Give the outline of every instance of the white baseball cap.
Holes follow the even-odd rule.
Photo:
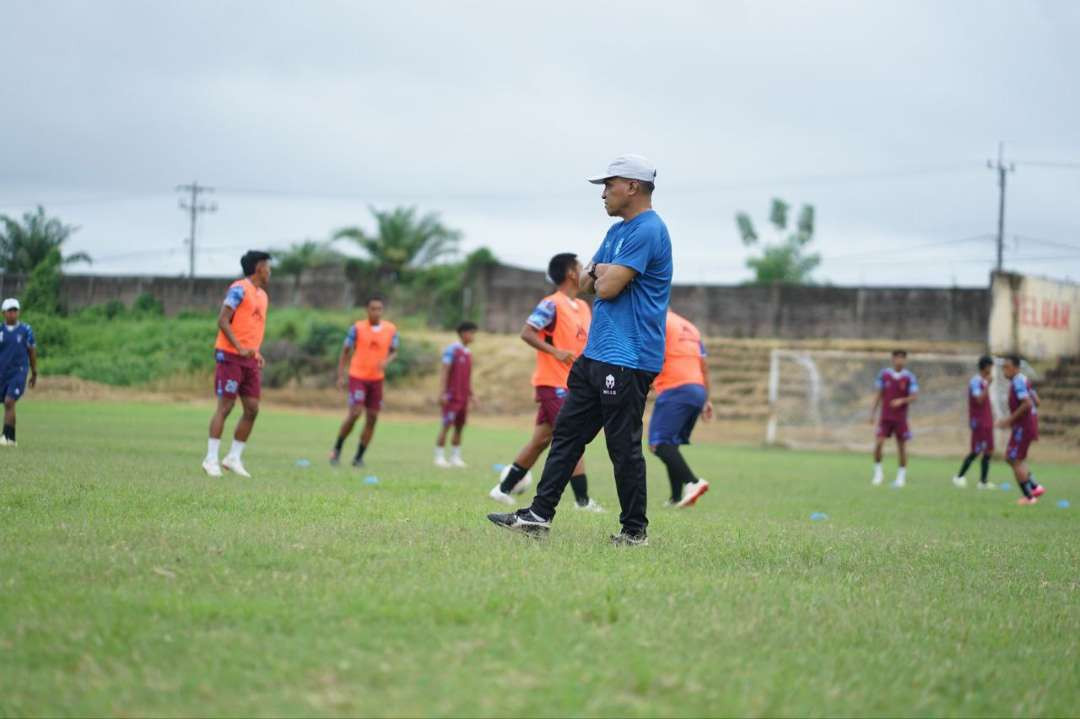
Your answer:
[[[655,182],[657,172],[653,164],[645,157],[634,154],[625,154],[617,157],[609,164],[606,173],[595,177],[588,178],[589,183],[602,184],[608,179],[615,177],[650,182]]]
[[[8,298],[3,300],[2,307],[0,310],[5,312],[13,309],[18,310],[20,309],[20,305],[19,301],[15,298]]]

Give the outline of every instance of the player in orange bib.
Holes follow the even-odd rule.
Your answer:
[[[384,302],[381,296],[376,295],[369,299],[367,305],[367,319],[358,321],[348,330],[339,359],[337,385],[339,390],[346,389],[345,369],[348,365],[348,412],[342,424],[329,459],[332,465],[338,465],[343,445],[360,415],[366,408],[367,414],[356,453],[352,463],[354,467],[363,467],[363,457],[373,437],[378,416],[383,404],[383,388],[386,368],[396,355],[399,344],[399,339],[396,326],[391,322],[383,320]]]
[[[699,416],[703,414],[706,421],[712,418],[713,408],[710,398],[710,382],[705,350],[699,330],[689,320],[668,309],[666,321],[665,354],[662,372],[655,378],[653,386],[658,394],[649,426],[649,447],[664,463],[667,469],[672,493],[668,505],[679,507],[692,506],[709,488],[708,482],[695,476],[678,450],[680,445],[687,444]]]
[[[577,299],[581,264],[574,253],[564,253],[553,256],[548,267],[548,278],[557,286],[557,290],[543,299],[528,317],[520,337],[536,351],[536,368],[532,378],[538,410],[533,436],[510,465],[503,470],[500,483],[488,493],[493,500],[510,505],[516,504],[511,495],[523,493],[529,483],[528,473],[543,451],[550,445],[557,416],[567,396],[567,381],[571,366],[585,348],[591,321],[591,308],[585,301]],[[602,513],[601,506],[589,497],[583,455],[573,471],[570,481],[578,509]]]
[[[269,301],[266,291],[271,274],[270,255],[265,252],[250,250],[240,259],[244,278],[230,284],[218,320],[218,332],[215,348],[216,367],[215,390],[218,400],[217,408],[210,422],[207,454],[202,465],[205,472],[212,477],[221,477],[223,468],[243,477],[250,477],[242,462],[242,454],[258,413],[261,390],[261,372],[264,362],[260,350],[264,335]],[[244,412],[235,429],[233,442],[227,456],[219,462],[220,441],[225,422],[239,395]]]

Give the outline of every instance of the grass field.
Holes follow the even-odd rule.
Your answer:
[[[650,547],[618,550],[604,541],[617,528],[615,490],[601,440],[589,451],[591,483],[608,515],[561,512],[549,540],[539,542],[502,532],[486,522],[494,462],[506,462],[525,436],[517,427],[472,427],[465,438],[470,470],[436,472],[429,465],[435,422],[390,422],[381,427],[366,470],[330,469],[323,460],[337,417],[265,409],[245,458],[255,480],[209,480],[199,472],[210,405],[28,401],[20,403],[20,448],[0,453],[0,715],[718,715],[1076,715],[1080,710],[1080,483],[1075,467],[1035,463],[1047,500],[1032,508],[1016,507],[1017,490],[975,493],[950,487],[954,461],[915,459],[904,491],[870,487],[866,456],[695,446],[686,455],[714,489],[690,511],[663,510],[667,479],[650,458]],[[997,463],[992,480],[1005,480],[1007,468]]]

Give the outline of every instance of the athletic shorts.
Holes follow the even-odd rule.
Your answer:
[[[363,380],[350,375],[348,383],[348,403],[351,408],[362,404],[370,412],[377,412],[382,409],[384,380]]]
[[[0,379],[0,390],[4,399],[10,398],[16,401],[25,393],[28,373],[27,367],[7,371]]]
[[[467,421],[467,403],[444,403],[442,407],[442,423],[444,427],[452,426],[458,429],[462,429],[465,425]]]
[[[1034,433],[1026,431],[1023,427],[1014,427],[1011,431],[1006,450],[1006,457],[1010,460],[1025,460],[1027,456],[1030,444],[1038,438]]]
[[[653,447],[661,445],[678,445],[689,444],[691,434],[707,399],[705,387],[699,384],[688,384],[678,386],[664,391],[657,397],[649,425],[649,445]]]
[[[250,358],[219,350],[216,355],[215,389],[217,396],[229,398],[242,397],[259,398],[261,393],[261,370],[256,359]]]
[[[547,424],[554,427],[556,420],[568,394],[568,389],[549,386],[536,386],[535,391],[535,401],[539,404],[535,424],[540,425]]]
[[[971,453],[984,454],[991,453],[994,449],[994,433],[992,427],[977,426],[972,428],[971,435]]]
[[[898,439],[905,440],[910,440],[912,436],[906,420],[898,420],[884,419],[879,421],[876,432],[876,437],[880,439],[884,439],[895,435]]]

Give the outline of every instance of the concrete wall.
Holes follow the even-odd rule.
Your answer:
[[[1080,285],[1037,277],[1008,273],[994,273],[991,284],[992,306],[989,322],[989,345],[993,353],[1018,353],[1030,360],[1054,360],[1064,357],[1080,356]]]
[[[672,291],[672,307],[698,325],[706,335],[725,337],[829,338],[842,339],[913,339],[985,342],[990,305],[988,291],[983,288],[864,288],[813,286],[770,286],[675,285]],[[491,267],[486,276],[485,325],[490,331],[518,331],[540,297],[552,291],[542,272],[507,266]]]

